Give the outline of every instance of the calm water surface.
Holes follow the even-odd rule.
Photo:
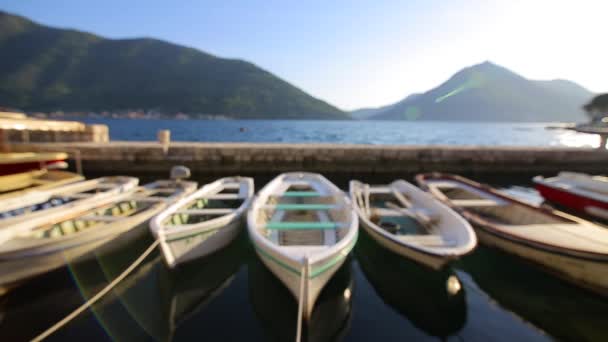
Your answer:
[[[367,144],[433,144],[507,146],[550,146],[595,147],[599,145],[599,137],[595,135],[583,134],[570,131],[544,129],[549,123],[487,123],[465,122],[417,122],[385,121],[297,121],[275,120],[240,120],[214,121],[192,120],[184,121],[174,120],[86,119],[91,123],[101,123],[109,125],[111,138],[115,140],[156,140],[157,130],[170,128],[173,141],[245,142],[278,142],[311,143],[317,142]]]
[[[509,255],[481,246],[451,267],[438,272],[429,270],[386,251],[361,231],[354,252],[322,292],[309,323],[304,330],[303,341],[401,341],[405,340],[428,341],[444,340],[463,341],[545,341],[554,339],[580,341],[606,341],[608,334],[608,301],[562,282]],[[297,304],[288,290],[259,262],[244,231],[230,246],[211,256],[185,265],[175,270],[167,270],[159,253],[153,254],[125,280],[93,307],[52,336],[49,340],[126,341],[293,341],[296,333]],[[96,293],[118,275],[152,243],[152,238],[146,235],[126,249],[103,255],[89,262],[73,263],[67,267],[35,279],[0,300],[0,341],[17,341],[28,340],[58,321]],[[538,201],[538,197],[527,188],[515,187],[508,190],[531,201]],[[462,286],[456,294],[448,294],[446,282],[455,277]]]

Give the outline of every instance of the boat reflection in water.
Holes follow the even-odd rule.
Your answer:
[[[540,328],[550,335],[561,340],[574,340],[605,341],[608,334],[608,300],[572,285],[543,272],[522,260],[495,249],[479,246],[473,254],[467,256],[459,262],[461,266],[472,277],[477,285],[503,307],[513,312],[527,321]]]
[[[450,267],[436,271],[390,252],[380,246],[365,233],[361,233],[355,251],[357,259],[364,274],[382,300],[406,318],[415,326],[430,335],[444,339],[449,336],[457,334],[465,325],[467,312],[464,289],[459,279]]]
[[[128,279],[124,281],[125,290],[118,288],[113,292],[117,294],[113,303],[95,305],[98,319],[111,337],[118,337],[122,340],[131,340],[132,329],[125,329],[124,316],[117,313],[126,311],[132,320],[149,336],[162,341],[172,340],[179,325],[201,310],[229,285],[246,257],[247,248],[245,240],[245,234],[241,233],[234,242],[225,248],[207,257],[185,263],[174,269],[170,269],[164,264],[159,255],[150,266],[144,264],[140,269],[147,273],[142,275],[137,272],[133,275],[133,280]],[[125,310],[114,308],[109,309],[105,307],[121,305]]]
[[[250,298],[254,310],[269,340],[274,341],[294,341],[297,333],[297,324],[298,304],[287,288],[260,262],[259,258],[252,257],[248,266],[249,274],[249,286]],[[341,340],[349,327],[351,318],[353,285],[351,258],[349,257],[333,276],[321,292],[308,322],[303,322],[301,341],[332,341]]]

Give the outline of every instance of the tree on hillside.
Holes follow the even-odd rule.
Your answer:
[[[583,106],[583,108],[591,119],[592,123],[597,123],[601,122],[604,118],[608,117],[608,93],[604,93],[606,94],[601,94],[596,96],[587,104]]]

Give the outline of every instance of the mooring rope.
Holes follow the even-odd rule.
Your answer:
[[[34,338],[31,342],[38,342],[44,340],[67,324],[99,300],[118,284],[146,259],[147,256],[151,254],[161,241],[159,240],[155,240],[142,255],[137,258],[131,265],[103,289],[74,311],[48,329]]]
[[[299,299],[298,304],[298,314],[297,323],[296,342],[301,342],[302,323],[303,311],[303,307],[305,283],[307,281],[308,259],[306,256],[304,259],[304,265],[301,272],[300,291]]]

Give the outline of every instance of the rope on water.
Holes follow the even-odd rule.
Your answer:
[[[111,290],[118,284],[146,259],[147,256],[151,254],[161,241],[159,240],[155,240],[142,255],[137,258],[131,265],[103,289],[74,311],[42,333],[35,337],[31,342],[38,342],[44,340],[67,324],[95,303]]]
[[[305,283],[308,277],[308,259],[306,256],[304,259],[304,265],[301,272],[300,290],[299,293],[300,293],[298,303],[298,308],[297,329],[296,342],[300,342],[301,340],[302,323],[303,309],[304,309],[303,305],[305,289]]]

